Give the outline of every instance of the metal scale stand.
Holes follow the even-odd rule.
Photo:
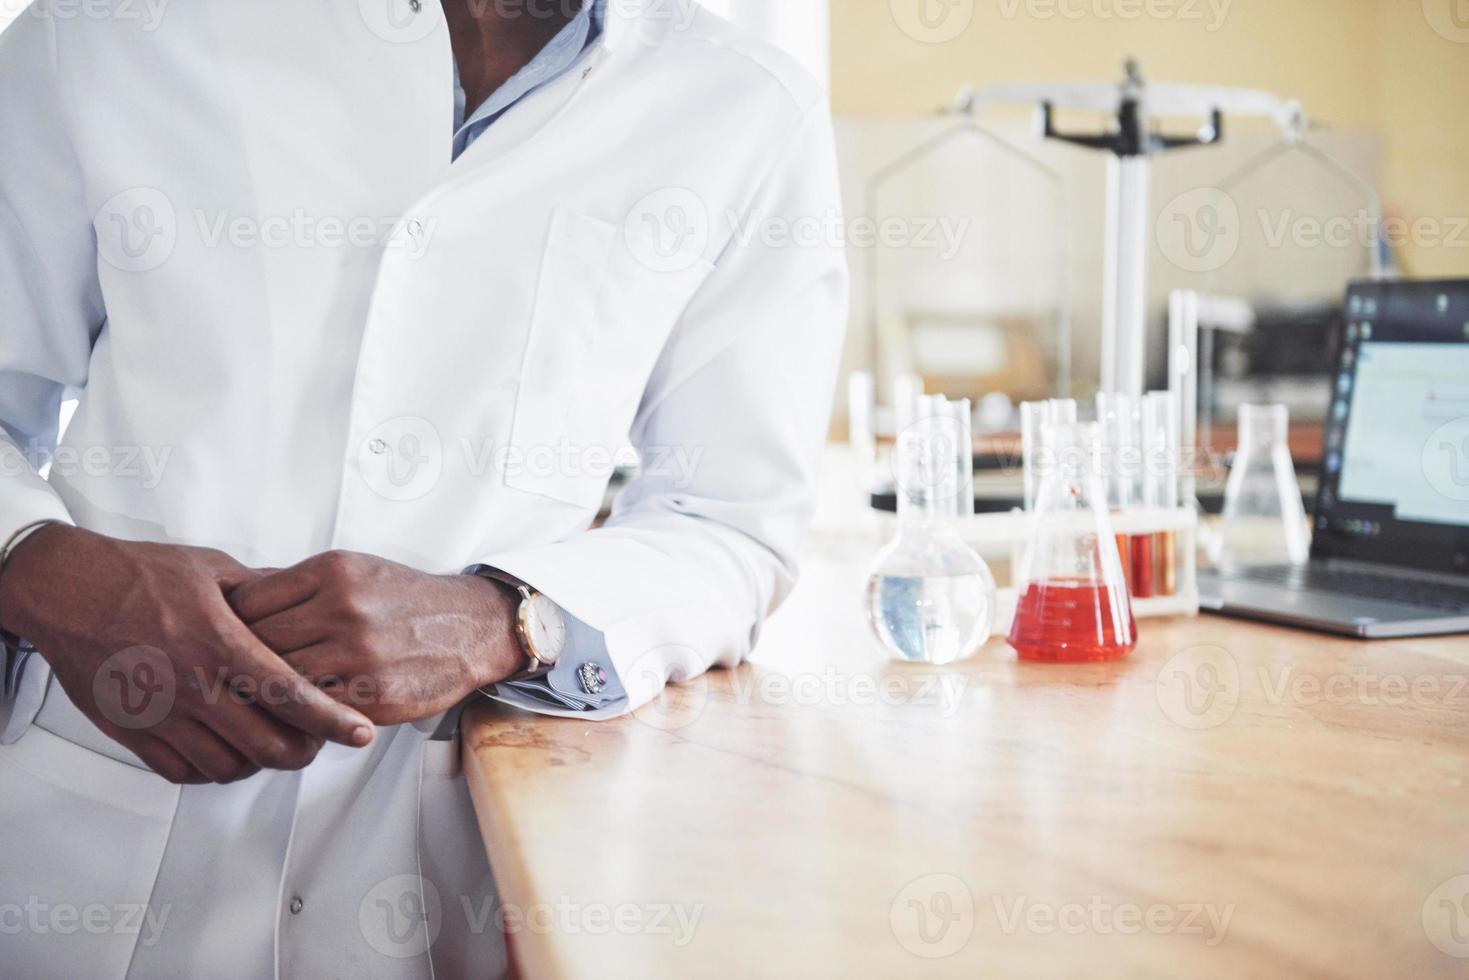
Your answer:
[[[1146,82],[1137,60],[1128,60],[1121,84],[1052,82],[992,86],[960,96],[964,111],[975,115],[988,105],[1027,104],[1036,107],[1040,136],[1108,153],[1100,389],[1137,396],[1143,394],[1147,348],[1147,281],[1149,198],[1152,157],[1163,152],[1218,144],[1223,138],[1224,116],[1270,118],[1285,132],[1303,124],[1300,105],[1257,90]],[[1110,131],[1097,134],[1062,133],[1055,128],[1053,117],[1056,109],[1093,111],[1115,119]],[[1158,118],[1201,115],[1207,121],[1191,136],[1169,136],[1157,131]]]

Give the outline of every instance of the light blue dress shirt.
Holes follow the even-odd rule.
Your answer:
[[[453,151],[455,160],[495,122],[524,98],[574,69],[599,37],[605,22],[606,0],[589,0],[569,23],[536,56],[468,115],[467,100],[456,61],[454,74],[455,124]],[[567,647],[555,669],[545,677],[534,680],[498,684],[495,689],[498,697],[523,707],[562,710],[595,710],[610,707],[626,697],[607,653],[602,634],[568,615]],[[587,692],[581,681],[582,666],[589,663],[602,668],[606,686],[597,694]]]

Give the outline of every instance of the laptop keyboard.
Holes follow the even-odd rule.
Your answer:
[[[1269,566],[1242,570],[1236,577],[1246,580],[1334,594],[1391,601],[1448,612],[1469,613],[1469,585],[1461,587],[1437,583],[1412,580],[1385,574],[1308,565],[1303,567],[1283,566]]]

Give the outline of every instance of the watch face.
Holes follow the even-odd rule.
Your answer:
[[[559,659],[566,643],[566,624],[561,609],[544,595],[536,594],[522,603],[521,622],[525,639],[533,656],[544,664],[555,664]]]

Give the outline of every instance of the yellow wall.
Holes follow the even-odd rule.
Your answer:
[[[1398,253],[1407,275],[1469,275],[1469,229],[1450,235],[1469,214],[1469,0],[832,0],[833,99],[837,112],[921,115],[949,102],[960,85],[1060,79],[1102,80],[1118,77],[1125,56],[1139,56],[1149,78],[1258,88],[1300,100],[1314,119],[1328,126],[1372,131],[1381,139],[1384,153],[1384,202],[1387,215],[1433,219],[1439,234],[1409,244]],[[913,17],[923,5],[952,19],[930,18],[931,34]],[[1450,16],[1456,3],[1462,30]]]

